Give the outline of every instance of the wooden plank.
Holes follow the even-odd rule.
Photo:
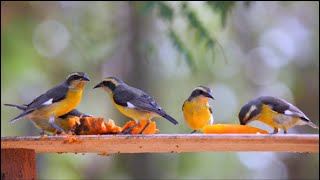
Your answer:
[[[232,134],[219,135],[209,134],[158,134],[154,135],[89,135],[75,136],[77,140],[69,143],[69,137],[61,136],[50,136],[47,138],[40,138],[39,136],[27,137],[1,137],[1,148],[21,148],[34,149],[36,153],[55,153],[59,152],[74,153],[150,153],[173,152],[227,152],[250,151],[262,151],[285,152],[319,152],[319,135],[284,134],[268,135],[256,135],[244,134],[240,135]]]
[[[1,180],[5,180],[24,179],[36,179],[36,166],[35,151],[31,149],[20,149],[14,148],[16,149],[1,149]]]

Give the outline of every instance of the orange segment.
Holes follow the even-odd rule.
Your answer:
[[[213,125],[208,125],[204,127],[203,128],[202,130],[204,134],[269,134],[267,131],[257,128],[245,125],[231,124],[215,124]]]
[[[144,130],[142,134],[154,134],[160,131],[158,130],[160,129],[156,129],[156,123],[154,122],[150,122],[146,129]],[[139,125],[138,125],[134,128],[131,130],[131,134],[139,134],[146,125],[148,121],[149,120],[141,120]],[[130,121],[126,123],[122,128],[122,132],[126,131],[128,129],[136,124],[136,122],[134,121]]]
[[[108,134],[117,134],[123,132],[137,123],[134,120],[127,122],[122,128],[116,125],[114,121],[110,118],[107,123],[106,121],[105,123],[104,118],[96,117],[79,117],[73,116],[75,117],[70,117],[65,120],[67,120],[69,124],[74,130],[75,135],[87,135]],[[148,126],[144,131],[143,134],[154,134],[160,131],[158,130],[160,129],[156,129],[156,123],[154,122],[150,122]],[[141,120],[139,125],[132,129],[131,133],[133,134],[137,134],[141,132],[141,131],[149,121],[147,120]],[[60,132],[55,132],[56,134],[60,134]]]
[[[74,127],[76,124],[80,124],[80,118],[76,116],[68,118],[67,117],[67,121],[69,122],[70,127]]]
[[[117,127],[112,119],[108,119],[110,120],[108,122],[104,122],[104,123],[106,127],[107,133],[116,134],[120,133],[122,130],[122,128],[118,126]]]
[[[80,124],[78,124],[76,123],[75,127],[74,125],[75,130],[75,134],[80,135],[87,135],[98,134],[102,133],[106,131],[106,128],[104,124],[104,119],[102,118],[90,117],[86,117],[84,118],[80,118]]]

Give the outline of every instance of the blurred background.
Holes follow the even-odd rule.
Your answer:
[[[1,136],[39,136],[39,130],[34,127],[31,122],[22,120],[8,125],[8,121],[19,114],[19,110],[4,106],[3,103],[23,104],[31,101],[42,93],[63,81],[71,71],[85,71],[93,81],[86,85],[81,104],[77,107],[80,111],[102,117],[114,119],[120,127],[129,119],[119,113],[111,103],[110,98],[101,90],[91,89],[105,77],[113,75],[120,78],[130,85],[142,89],[154,98],[166,111],[180,122],[179,126],[174,126],[162,118],[155,118],[161,133],[190,133],[191,131],[184,121],[181,109],[182,104],[196,86],[203,85],[211,88],[215,97],[215,101],[210,101],[216,123],[240,124],[237,116],[241,107],[251,99],[261,95],[272,95],[285,99],[300,108],[315,124],[319,124],[319,2],[155,2],[59,2],[1,2]],[[37,173],[39,179],[139,179],[143,178],[210,179],[319,179],[319,153],[294,153],[254,152],[222,153],[174,153],[152,154],[117,154],[109,156],[100,156],[96,154],[37,154]],[[319,130],[304,126],[289,129],[289,134],[318,134]],[[271,128],[261,123],[253,122],[249,124],[272,132]]]

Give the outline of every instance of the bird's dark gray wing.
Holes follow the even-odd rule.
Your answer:
[[[155,112],[161,115],[162,115],[166,114],[162,108],[149,96],[145,94],[144,94],[129,102],[132,104],[138,108],[136,109],[147,110],[153,112]]]
[[[289,105],[288,111],[287,109],[286,111],[285,109],[284,114],[294,116],[299,117],[303,120],[309,122],[310,120],[302,111],[295,106],[287,102]]]
[[[31,111],[41,107],[43,107],[51,104],[62,100],[66,98],[66,95],[68,91],[68,86],[65,82],[49,90],[45,93],[38,97],[29,104],[28,103],[26,110],[24,111]]]
[[[66,98],[66,95],[68,91],[68,86],[66,82],[63,82],[63,83],[49,90],[45,93],[41,95],[32,101],[31,103],[27,104],[25,110],[19,115],[13,119],[8,122],[11,123],[12,123],[27,115],[31,113],[36,109],[52,104],[52,103],[60,101]]]
[[[289,104],[288,104],[284,102],[279,99],[273,97],[267,96],[265,97],[261,97],[261,102],[264,104],[268,105],[272,110],[282,114],[284,114],[285,111],[289,109]]]
[[[136,98],[136,97],[140,95],[136,93],[127,89],[129,87],[123,87],[125,86],[121,85],[114,90],[113,95],[113,99],[116,104],[127,107],[129,102]]]
[[[273,97],[268,97],[263,99],[262,98],[262,103],[263,103],[271,107],[272,110],[282,114],[293,116],[296,116],[301,118],[304,120],[309,121],[309,118],[300,110],[295,106],[288,102],[284,100],[275,98]]]
[[[160,115],[162,115],[166,114],[162,108],[148,95],[142,91],[138,89],[128,86],[118,86],[114,92],[114,94],[113,98],[115,103],[119,105],[131,108],[133,108],[141,110],[145,110],[157,113]]]
[[[116,104],[130,108],[136,109],[139,110],[148,111],[156,113],[168,120],[172,123],[176,125],[178,124],[178,121],[177,121],[172,117],[167,114],[151,97],[142,91],[133,87],[128,86],[124,85],[119,85],[114,91],[113,99]]]

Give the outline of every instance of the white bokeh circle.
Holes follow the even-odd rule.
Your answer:
[[[33,35],[33,45],[37,52],[43,56],[48,58],[52,58],[56,56],[64,50],[68,45],[70,40],[70,36],[69,32],[63,24],[55,20],[46,20],[38,25],[35,29]]]

